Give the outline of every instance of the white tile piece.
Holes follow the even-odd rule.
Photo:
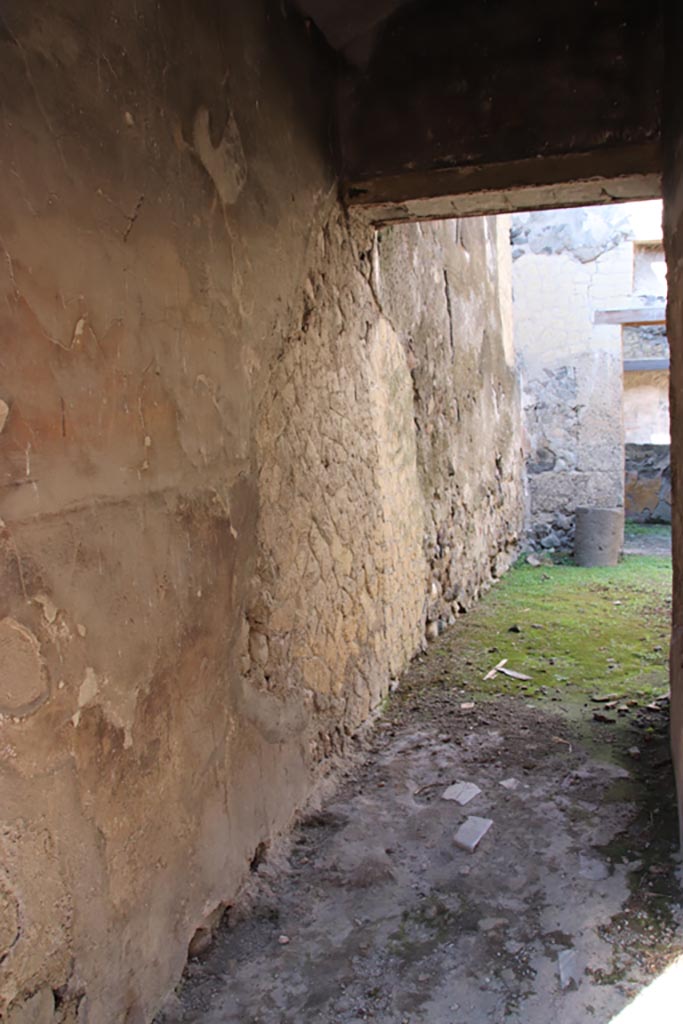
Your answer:
[[[482,791],[476,784],[468,782],[458,782],[448,787],[442,795],[442,799],[450,801],[454,801],[463,806],[468,803]]]
[[[454,837],[454,841],[457,846],[471,853],[475,851],[480,842],[489,830],[493,824],[492,820],[470,815],[463,824],[459,828]]]
[[[574,949],[564,949],[558,955],[558,970],[561,988],[566,989],[573,983],[578,986],[583,972],[580,966],[577,954]]]

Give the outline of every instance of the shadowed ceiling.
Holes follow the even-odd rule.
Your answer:
[[[405,5],[410,0],[295,0],[296,5],[305,15],[313,20],[333,48],[344,55],[352,64],[365,65],[369,59],[377,33],[383,22],[399,8]]]

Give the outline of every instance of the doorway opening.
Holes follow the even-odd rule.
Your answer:
[[[404,345],[412,380],[418,454],[423,479],[434,469],[433,521],[428,524],[430,589],[425,611],[426,644],[382,707],[376,730],[332,799],[300,822],[289,845],[271,852],[255,873],[248,920],[220,929],[212,952],[193,963],[177,1005],[162,1017],[163,1022],[294,1021],[456,1024],[494,1020],[546,1024],[550,1005],[559,1018],[613,1024],[683,952],[677,903],[675,805],[668,744],[667,659],[671,594],[671,555],[628,553],[613,567],[581,568],[572,563],[575,505],[594,501],[624,509],[624,361],[620,326],[597,324],[598,348],[591,341],[596,313],[625,306],[633,290],[633,254],[626,260],[619,246],[636,244],[621,223],[626,211],[616,207],[613,224],[603,231],[598,214],[586,213],[600,242],[577,259],[563,240],[559,255],[553,251],[551,214],[521,216],[516,224],[494,217],[440,225],[382,227],[372,253],[374,292],[381,306],[391,290],[385,285],[406,271],[409,240],[421,234],[438,242],[444,262],[433,271],[420,266],[421,302],[382,306]],[[511,483],[500,433],[482,434],[504,405],[490,345],[493,323],[473,316],[460,287],[474,265],[493,279],[505,259],[514,289],[508,327],[531,321],[519,316],[520,284],[536,281],[535,310],[551,315],[533,334],[543,356],[532,376],[530,355],[523,364],[530,501],[523,554],[509,572],[499,552],[493,586],[468,589],[457,572],[486,540],[489,520],[467,514],[473,503],[492,510]],[[539,292],[553,277],[549,266],[555,256],[587,278],[585,297],[573,281],[562,301]],[[480,388],[447,393],[439,383],[448,366],[475,366]],[[464,492],[460,470],[474,458],[485,495]],[[428,357],[420,338],[441,324],[440,362]],[[514,366],[513,347],[507,347],[499,320],[501,365]],[[572,220],[578,238],[583,212],[557,211]],[[517,329],[517,358],[525,359]],[[451,475],[436,472],[451,460]],[[532,397],[534,380],[545,389]]]

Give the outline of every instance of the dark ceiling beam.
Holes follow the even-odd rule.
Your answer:
[[[416,171],[350,182],[343,186],[343,197],[347,205],[362,213],[374,224],[494,214],[535,209],[547,209],[659,198],[661,194],[661,156],[658,142],[587,153],[574,153],[553,157],[449,168],[444,170]]]
[[[375,222],[471,215],[524,209],[650,198],[660,195],[660,147],[662,40],[659,0],[646,5],[619,0],[555,0],[549,5],[534,0],[422,0],[402,8],[384,24],[365,74],[350,74],[339,90],[338,120],[342,189],[346,202]]]

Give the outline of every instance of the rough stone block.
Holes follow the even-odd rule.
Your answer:
[[[493,824],[493,820],[470,815],[463,824],[459,828],[454,837],[455,844],[462,849],[470,853],[474,852],[481,841],[487,833]]]

